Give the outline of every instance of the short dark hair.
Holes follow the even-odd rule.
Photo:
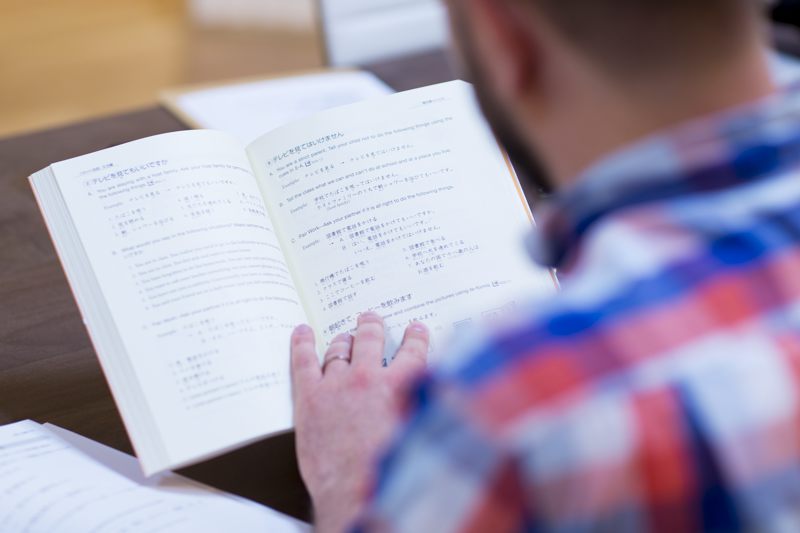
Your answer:
[[[636,71],[645,72],[652,67],[662,68],[667,63],[696,63],[716,59],[736,48],[743,41],[741,31],[756,15],[761,0],[520,0],[535,4],[560,33],[580,50],[607,67],[626,72]]]

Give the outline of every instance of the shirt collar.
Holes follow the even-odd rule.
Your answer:
[[[800,82],[752,104],[689,122],[667,131],[648,137],[601,160],[586,171],[569,187],[543,202],[537,209],[538,230],[529,238],[528,247],[535,260],[542,265],[552,268],[563,268],[573,257],[587,231],[600,220],[629,208],[652,202],[663,201],[732,187],[764,178],[780,170],[800,162]]]

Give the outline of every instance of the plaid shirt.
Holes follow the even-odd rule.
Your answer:
[[[370,505],[356,530],[419,532],[585,531],[800,531],[800,89],[799,85],[747,107],[690,123],[643,141],[602,161],[540,211],[540,235],[532,248],[540,263],[559,268],[563,291],[551,301],[536,306],[515,324],[458,350],[414,391],[407,426],[380,466]]]

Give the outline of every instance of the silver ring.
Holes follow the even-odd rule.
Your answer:
[[[343,361],[349,364],[351,360],[350,355],[336,354],[335,355],[327,356],[323,364],[322,369],[322,373],[324,374],[328,365],[332,362],[338,360]]]

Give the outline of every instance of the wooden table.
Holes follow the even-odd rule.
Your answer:
[[[185,129],[184,125],[162,108],[154,108],[27,135],[0,140],[0,425],[30,418],[41,423],[50,422],[131,454],[131,446],[103,375],[27,181],[28,175],[55,162],[155,134]],[[309,501],[296,466],[293,435],[267,440],[182,471],[185,475],[218,488],[246,497],[300,518],[309,519]],[[370,66],[371,70],[399,91],[451,79],[452,71],[443,53],[436,52]]]

